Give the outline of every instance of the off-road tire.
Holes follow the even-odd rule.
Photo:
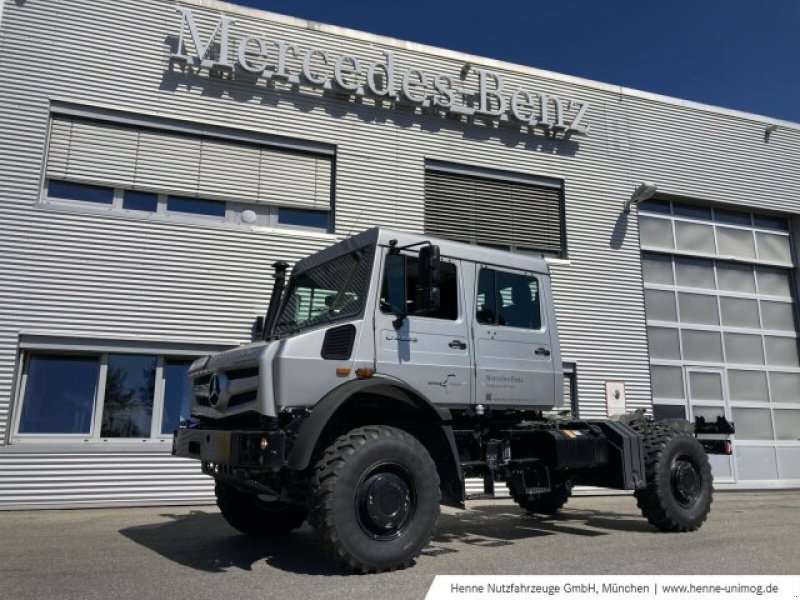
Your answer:
[[[557,514],[567,502],[571,495],[572,486],[569,483],[557,484],[550,492],[539,494],[512,494],[512,498],[521,508],[529,513],[550,516]]]
[[[284,535],[289,533],[303,524],[307,515],[307,509],[303,506],[278,501],[274,502],[266,502],[258,498],[257,494],[241,491],[229,485],[217,482],[215,489],[217,504],[225,520],[233,527],[243,534],[255,537],[264,537]]]
[[[704,449],[694,436],[688,433],[658,424],[635,423],[631,425],[642,435],[645,459],[646,487],[638,490],[634,494],[642,514],[654,527],[667,532],[682,532],[697,530],[707,518],[713,498],[711,467]]]
[[[434,463],[425,447],[409,433],[394,427],[375,425],[354,429],[338,438],[326,449],[314,468],[311,480],[309,521],[327,553],[349,570],[365,573],[388,571],[409,567],[428,543],[435,529],[439,514],[440,491],[438,474]]]

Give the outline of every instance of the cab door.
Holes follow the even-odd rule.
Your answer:
[[[400,263],[405,283],[405,299],[407,316],[400,321],[388,303],[387,274],[387,262],[384,256],[381,279],[382,287],[375,318],[376,372],[398,378],[423,394],[433,403],[441,405],[469,404],[472,392],[472,352],[465,301],[461,261],[441,257],[441,305],[439,309],[426,315],[419,314],[416,306],[415,291],[418,280],[419,259],[415,253],[404,254],[404,262]]]
[[[561,379],[555,375],[561,368],[558,344],[547,321],[549,293],[549,278],[545,275],[504,269],[493,266],[477,265],[476,284],[476,303],[473,332],[475,349],[475,400],[477,404],[504,406],[524,405],[550,408],[557,403],[556,395],[561,393]]]

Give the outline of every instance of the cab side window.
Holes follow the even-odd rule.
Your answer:
[[[542,328],[539,286],[538,278],[528,275],[504,272],[486,268],[479,270],[476,315],[478,323],[489,325],[496,325],[538,330]]]
[[[455,264],[442,261],[441,266],[441,277],[440,290],[441,306],[436,312],[424,314],[425,317],[453,320],[458,319],[458,283],[457,270]],[[406,311],[409,316],[419,315],[416,305],[416,289],[419,282],[418,272],[419,258],[412,256],[404,256],[405,284],[405,293]],[[388,269],[385,265],[380,302],[380,308],[383,313],[391,313],[388,298]]]

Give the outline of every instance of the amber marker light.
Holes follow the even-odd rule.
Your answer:
[[[337,377],[346,377],[350,375],[351,371],[352,370],[348,367],[337,367],[336,369],[336,373]]]
[[[371,378],[374,374],[374,369],[366,367],[356,368],[356,374],[358,378],[362,379]]]

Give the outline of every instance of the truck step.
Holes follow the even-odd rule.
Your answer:
[[[466,496],[466,500],[496,499],[495,494],[491,494],[483,492],[478,493],[468,493]]]

